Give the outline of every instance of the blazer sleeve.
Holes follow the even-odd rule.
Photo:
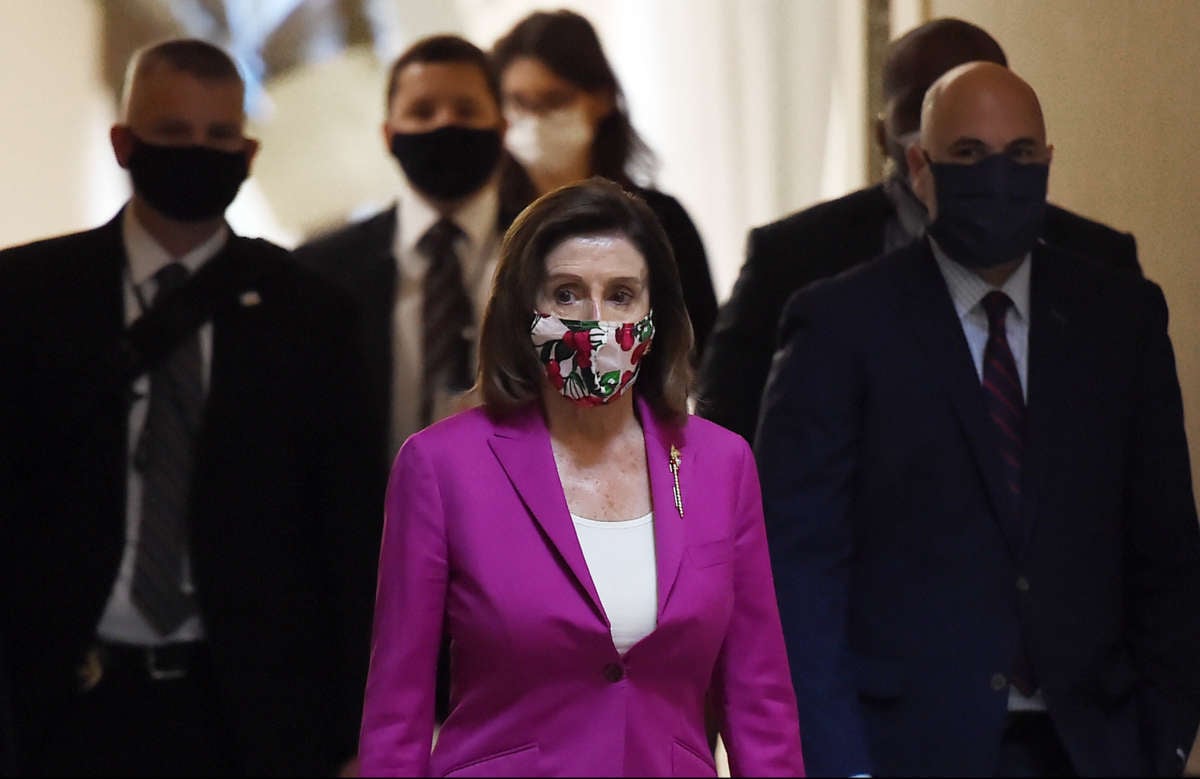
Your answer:
[[[804,776],[805,766],[801,751],[800,729],[771,573],[763,520],[760,487],[749,446],[740,441],[734,548],[734,612],[714,670],[712,693],[721,733],[727,748],[732,776]]]
[[[1178,775],[1183,766],[1179,756],[1190,751],[1200,718],[1200,533],[1193,496],[1180,390],[1167,329],[1167,307],[1159,287],[1148,283],[1140,352],[1142,359],[1136,390],[1126,496],[1126,520],[1129,569],[1125,582],[1130,611],[1131,644],[1145,687],[1143,694],[1156,770],[1161,773]]]
[[[399,453],[388,484],[380,559],[370,666],[366,686],[359,749],[360,771],[363,776],[427,776],[433,735],[436,665],[443,629],[448,570],[444,507],[432,464],[417,437],[409,439]]]
[[[854,540],[849,510],[860,445],[859,405],[863,383],[844,319],[830,315],[839,307],[826,302],[822,311],[805,289],[794,296],[784,314],[780,344],[765,391],[755,451],[762,482],[766,531],[808,768],[814,775],[851,775],[875,772],[869,756],[848,644],[848,608]]]
[[[767,376],[775,344],[780,304],[774,300],[779,283],[771,271],[777,260],[760,228],[748,234],[745,260],[729,299],[720,308],[699,367],[697,383],[697,414],[737,433],[752,444],[760,405],[760,398]]]

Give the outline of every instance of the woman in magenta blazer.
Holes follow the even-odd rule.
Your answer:
[[[478,389],[485,403],[412,435],[398,454],[389,482],[370,665],[360,743],[360,767],[365,775],[503,776],[713,776],[715,769],[705,730],[706,700],[715,712],[734,775],[803,775],[799,728],[767,553],[758,480],[750,450],[741,437],[686,413],[691,332],[669,243],[648,207],[611,182],[593,179],[549,193],[529,207],[507,233],[481,335]],[[450,707],[433,750],[435,668],[444,633],[450,637]]]

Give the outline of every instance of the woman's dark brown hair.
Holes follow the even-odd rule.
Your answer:
[[[596,177],[552,191],[533,202],[517,218],[504,237],[490,299],[481,326],[477,388],[490,414],[501,417],[541,397],[545,370],[538,361],[530,337],[537,295],[546,277],[546,257],[563,242],[574,237],[594,235],[621,235],[631,242],[646,260],[655,331],[652,347],[643,359],[634,390],[649,402],[659,417],[681,424],[687,416],[686,404],[691,382],[690,353],[693,337],[671,246],[656,217],[641,199],[609,180]]]
[[[598,123],[592,145],[591,173],[611,179],[625,186],[648,185],[654,172],[656,158],[632,125],[622,90],[606,58],[598,36],[590,22],[582,16],[567,9],[551,12],[535,12],[524,18],[494,44],[491,57],[497,79],[513,61],[525,57],[537,60],[558,76],[587,92],[612,94],[613,110]]]

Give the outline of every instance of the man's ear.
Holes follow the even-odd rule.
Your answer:
[[[911,145],[906,149],[906,161],[908,166],[909,184],[910,189],[925,206],[932,220],[936,215],[936,197],[932,174],[923,146],[919,142]]]
[[[917,184],[918,178],[926,171],[928,164],[923,147],[919,142],[909,146],[905,151],[905,156],[909,174],[909,184],[913,191],[917,193]]]
[[[135,143],[135,139],[131,129],[127,125],[115,124],[110,128],[110,140],[118,166],[128,168],[129,160],[132,155]]]

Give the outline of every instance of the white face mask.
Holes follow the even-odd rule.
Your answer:
[[[526,167],[549,173],[561,172],[577,164],[580,159],[587,157],[594,135],[594,129],[581,102],[539,115],[514,111],[506,113],[509,125],[505,138],[506,147],[520,163]]]

